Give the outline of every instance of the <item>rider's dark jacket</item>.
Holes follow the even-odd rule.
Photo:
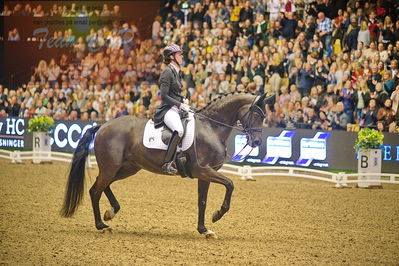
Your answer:
[[[157,107],[153,118],[155,125],[155,127],[159,127],[163,125],[164,116],[169,109],[173,106],[179,107],[182,102],[184,97],[181,95],[182,89],[181,77],[180,76],[173,67],[169,64],[163,71],[161,75],[159,80],[161,96],[162,100],[161,105]]]

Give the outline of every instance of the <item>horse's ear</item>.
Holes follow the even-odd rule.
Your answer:
[[[262,95],[257,99],[256,104],[257,105],[261,107],[264,106],[264,102],[266,95],[267,94],[264,94]]]

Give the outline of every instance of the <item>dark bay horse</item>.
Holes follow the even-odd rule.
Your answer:
[[[165,152],[164,150],[149,149],[143,146],[143,134],[145,125],[148,120],[130,116],[124,116],[107,122],[100,126],[96,126],[90,129],[82,136],[74,153],[66,190],[64,203],[61,212],[62,217],[70,217],[75,213],[83,197],[85,164],[89,151],[89,146],[95,135],[94,149],[99,170],[99,174],[89,191],[95,219],[95,225],[98,230],[110,230],[109,226],[103,223],[100,213],[99,202],[102,192],[104,192],[110,203],[112,209],[105,211],[104,220],[111,220],[121,208],[109,185],[114,182],[136,174],[139,170],[144,169],[159,174],[164,174],[161,169]],[[208,237],[215,237],[214,233],[205,227],[204,220],[208,190],[211,182],[224,185],[226,189],[224,200],[220,209],[213,214],[212,222],[218,221],[230,209],[230,202],[234,186],[232,180],[217,171],[224,163],[227,153],[226,141],[233,128],[240,121],[243,132],[247,135],[248,145],[255,147],[261,144],[261,132],[264,116],[265,105],[269,104],[270,98],[265,98],[265,95],[259,96],[247,93],[237,93],[227,94],[213,101],[201,110],[197,111],[195,140],[193,145],[186,151],[190,157],[190,166],[193,177],[198,178],[198,232]]]

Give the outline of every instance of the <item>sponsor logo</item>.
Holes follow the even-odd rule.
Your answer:
[[[53,137],[51,141],[51,145],[56,147],[60,149],[69,148],[75,149],[76,148],[81,137],[87,130],[98,124],[95,122],[88,124],[82,125],[77,123],[69,124],[69,125],[63,122],[59,122],[61,123],[57,123],[53,131]]]
[[[25,132],[25,120],[22,118],[7,118],[1,122],[0,123],[0,147],[9,148],[14,148],[23,149],[25,146],[24,136]]]

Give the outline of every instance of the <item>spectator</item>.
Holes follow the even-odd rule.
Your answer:
[[[253,20],[253,10],[250,5],[250,1],[246,0],[248,1],[245,1],[244,8],[241,8],[240,11],[239,15],[240,19],[238,20],[241,22],[245,22],[243,21],[249,20],[252,24]]]
[[[283,62],[279,53],[274,53],[272,62],[269,65],[268,73],[270,77],[271,90],[277,93],[278,94],[280,86],[281,80],[283,77],[284,73]]]
[[[111,14],[110,10],[109,9],[107,4],[105,4],[104,3],[103,8],[101,12],[100,16],[110,16]]]
[[[267,2],[269,13],[270,11],[270,21],[276,21],[278,19],[278,15],[280,10],[280,0],[271,0]]]
[[[375,91],[371,94],[371,98],[377,99],[376,100],[378,107],[383,107],[385,102],[385,100],[389,98],[388,94],[383,88],[383,87],[382,83],[377,83],[375,87]]]
[[[361,120],[359,124],[360,124],[360,126],[372,128],[376,128],[377,124],[377,116],[378,110],[377,103],[375,99],[370,99],[369,104],[367,108],[362,110]]]
[[[55,59],[53,58],[52,58],[48,66],[48,80],[52,89],[54,89],[56,83],[60,74],[60,68],[56,63]]]
[[[12,13],[11,9],[10,11],[7,5],[4,5],[3,11],[1,12],[0,16],[10,16]]]
[[[391,99],[386,99],[383,106],[380,108],[379,109],[377,115],[377,119],[378,121],[383,123],[384,129],[384,131],[388,131],[389,128],[391,124],[396,122],[396,116],[395,112],[392,108],[392,103]]]
[[[310,89],[313,85],[314,81],[314,71],[313,73],[312,67],[309,63],[305,63],[305,68],[304,68],[299,71],[299,82],[298,89],[302,97],[303,96],[307,96],[309,95]]]
[[[295,37],[295,30],[297,26],[297,22],[293,17],[293,13],[291,12],[287,12],[284,17],[281,21],[282,31],[282,36],[287,39],[294,39]]]
[[[329,46],[331,42],[332,22],[330,21],[332,20],[327,17],[324,16],[326,15],[322,12],[319,12],[318,15],[317,28],[317,32],[321,38],[321,39],[323,42],[325,48],[327,49]]]
[[[160,37],[160,33],[162,18],[160,16],[156,16],[156,17],[152,25],[152,38],[154,42]]]
[[[316,129],[317,127],[317,123],[316,123],[319,119],[317,116],[316,112],[315,112],[314,108],[309,108],[307,113],[305,114],[304,115],[304,128],[312,129]]]
[[[40,4],[35,8],[33,10],[33,16],[36,17],[43,17],[45,15],[44,12],[44,11],[41,5]]]
[[[82,59],[83,59],[85,55],[86,45],[82,37],[79,37],[77,42],[74,46],[73,51],[75,52],[75,56],[79,63]]]
[[[361,24],[360,31],[359,31],[357,40],[360,42],[362,42],[364,46],[369,46],[370,42],[370,32],[367,23],[367,21],[362,21]]]
[[[173,22],[175,25],[177,20],[181,20],[183,23],[184,19],[184,13],[182,12],[177,4],[175,4],[174,6],[173,4],[172,10],[173,8],[172,16]]]
[[[354,105],[356,108],[356,119],[357,123],[360,123],[362,115],[362,111],[369,105],[370,98],[371,99],[370,95],[370,91],[367,86],[366,81],[362,80],[357,84],[359,85],[353,84],[356,85],[356,90],[354,94],[353,95],[353,99]]]
[[[15,28],[11,31],[9,31],[8,41],[19,41],[21,40],[20,37],[18,30]]]
[[[395,112],[398,115],[396,115],[398,118],[399,111],[398,113],[399,105],[399,86],[398,84],[392,94],[390,99],[392,100],[392,108]]]
[[[27,3],[24,8],[21,12],[21,15],[26,16],[30,16],[32,13],[32,9],[29,3]]]
[[[348,123],[348,119],[346,114],[344,111],[344,106],[342,102],[338,102],[336,105],[336,110],[337,110],[334,116],[334,120],[332,122],[332,129],[345,130]]]
[[[352,87],[351,81],[346,81],[344,85],[340,90],[339,93],[338,101],[343,103],[344,107],[344,111],[346,114],[348,123],[353,123],[354,119],[353,120],[354,106],[354,91]]]
[[[13,117],[18,117],[19,115],[20,110],[21,106],[20,105],[17,101],[17,97],[16,96],[12,96],[9,105],[7,102],[6,107],[6,109],[5,110],[8,115],[8,116]]]

